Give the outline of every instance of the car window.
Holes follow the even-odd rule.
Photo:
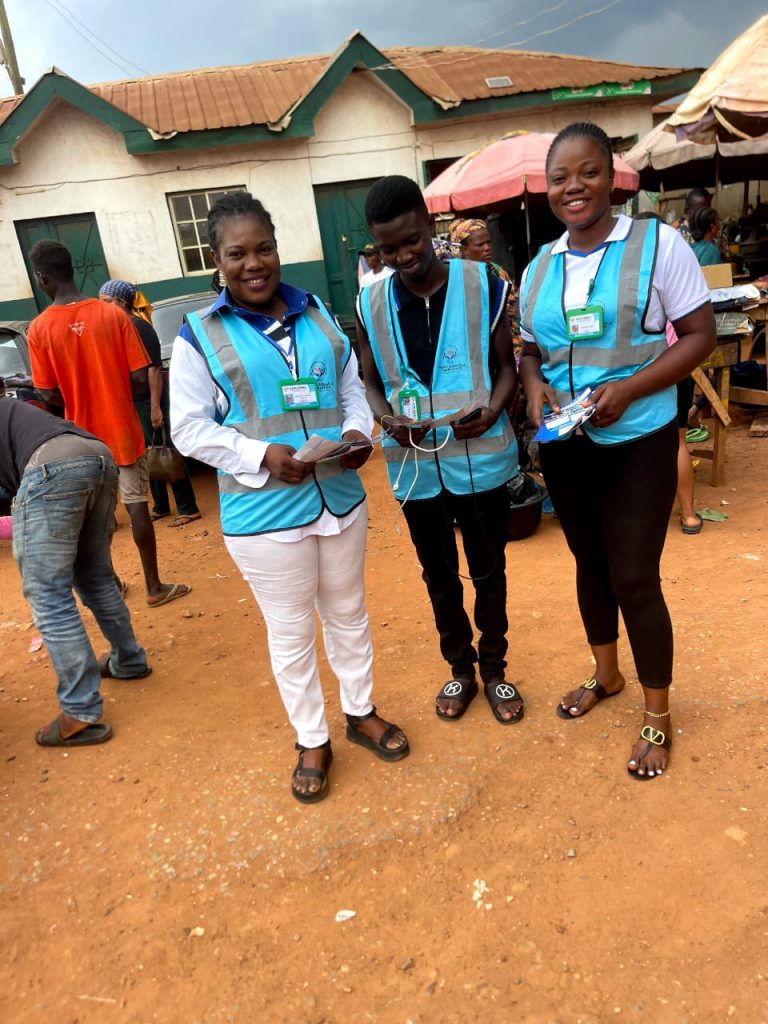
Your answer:
[[[0,377],[12,377],[18,375],[29,376],[29,370],[17,346],[15,335],[0,334]]]
[[[185,298],[165,304],[158,304],[154,306],[152,313],[152,321],[161,343],[161,354],[164,361],[170,359],[173,344],[186,314],[207,308],[216,298],[216,294],[210,293]]]

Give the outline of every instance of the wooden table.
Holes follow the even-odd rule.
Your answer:
[[[756,344],[762,339],[764,347],[763,351],[768,355],[768,347],[765,342],[768,331],[768,299],[761,299],[757,305],[746,310],[744,315],[748,317],[754,325],[754,332],[740,338],[740,361],[752,359],[755,353]],[[730,398],[734,401],[739,403],[762,406],[768,406],[768,390],[739,387],[731,387],[730,392]]]
[[[740,360],[740,335],[729,335],[718,339],[717,346],[700,368],[706,376],[706,371],[711,370],[713,378],[711,386],[725,414],[714,407],[713,449],[694,449],[694,455],[713,461],[710,482],[712,486],[723,486],[725,478],[727,427],[730,422],[728,411],[729,396],[731,392],[730,385],[730,367]]]

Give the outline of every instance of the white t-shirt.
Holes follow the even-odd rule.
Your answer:
[[[694,311],[710,299],[708,286],[693,251],[676,230],[664,224],[660,224],[657,258],[653,274],[651,295],[645,324],[647,331],[664,332],[667,321],[675,321]],[[552,254],[565,253],[565,271],[566,283],[564,299],[566,309],[578,308],[584,305],[590,283],[594,278],[605,250],[604,245],[586,255],[569,250],[567,230],[553,245]],[[633,222],[632,218],[620,214],[606,242],[626,239]],[[523,299],[529,265],[523,275],[520,292]],[[533,342],[535,338],[522,328],[521,335],[524,341]]]
[[[360,281],[360,289],[386,279],[395,272],[390,268],[385,266],[377,273],[369,269],[362,277]]]

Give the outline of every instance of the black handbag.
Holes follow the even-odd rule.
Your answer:
[[[169,443],[164,426],[160,428],[162,444],[158,445],[154,444],[149,445],[147,449],[148,469],[150,480],[168,483],[174,483],[183,479],[185,475],[185,466],[181,453]],[[156,440],[157,431],[154,431],[152,441]]]

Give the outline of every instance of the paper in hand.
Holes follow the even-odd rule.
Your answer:
[[[589,419],[594,413],[596,406],[584,407],[583,403],[592,395],[592,388],[586,388],[583,392],[566,405],[562,406],[559,413],[552,413],[545,417],[533,439],[541,443],[545,443],[566,437],[582,423]]]

